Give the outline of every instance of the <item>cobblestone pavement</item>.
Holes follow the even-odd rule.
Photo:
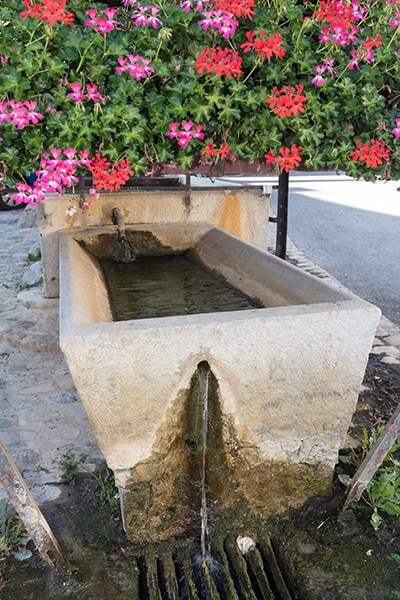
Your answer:
[[[43,298],[41,261],[32,261],[39,249],[39,232],[34,208],[28,207],[22,211],[0,212],[0,369],[0,437],[7,447],[38,503],[58,498],[61,475],[58,460],[63,453],[72,452],[77,458],[82,454],[88,455],[87,466],[102,464],[103,460],[58,344],[58,301]],[[400,330],[386,319],[382,318],[372,352],[382,356],[382,362],[400,365]],[[327,279],[334,285],[339,285],[327,273],[311,262],[289,242],[288,249],[289,261],[316,276]]]

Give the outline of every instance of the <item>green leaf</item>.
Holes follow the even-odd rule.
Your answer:
[[[349,486],[351,482],[351,478],[349,475],[345,474],[341,473],[343,474],[338,474],[338,478],[341,483],[345,486],[347,487]]]

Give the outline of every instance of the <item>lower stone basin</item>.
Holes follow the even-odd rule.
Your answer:
[[[155,539],[183,533],[183,516],[170,517],[167,525],[162,525],[176,503],[176,484],[180,476],[191,477],[185,463],[196,426],[188,423],[187,414],[197,411],[192,392],[195,374],[207,364],[216,398],[211,410],[225,470],[234,481],[233,489],[250,503],[270,513],[299,505],[313,495],[329,495],[334,467],[353,414],[380,312],[377,308],[344,291],[339,290],[260,249],[213,226],[201,223],[195,224],[136,225],[127,227],[126,236],[136,255],[184,254],[190,261],[205,268],[253,300],[256,306],[248,309],[114,321],[100,258],[121,258],[121,240],[115,227],[60,232],[60,344],[102,453],[115,474],[124,502],[125,523],[131,539]]]

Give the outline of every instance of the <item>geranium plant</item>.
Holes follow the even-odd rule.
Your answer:
[[[213,165],[230,173],[242,159],[254,165],[254,173],[263,165],[280,171],[297,168],[345,170],[351,176],[398,178],[400,173],[399,48],[400,0],[154,0],[154,5],[138,0],[102,3],[79,0],[2,0],[0,7],[1,36],[0,41],[0,158],[3,178],[10,182],[21,181],[17,200],[37,203],[48,191],[62,191],[75,185],[79,173],[92,172],[96,189],[117,189],[133,174],[153,174],[172,164],[177,171]],[[27,184],[26,177],[34,171],[37,180]]]

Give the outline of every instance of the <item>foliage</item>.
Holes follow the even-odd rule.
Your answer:
[[[400,436],[393,445],[385,457],[383,462],[369,483],[362,497],[367,504],[373,511],[370,520],[371,524],[376,531],[378,529],[382,521],[381,511],[387,515],[400,516],[400,462],[396,457],[400,449]],[[384,427],[380,426],[373,429],[370,436],[365,428],[364,430],[362,451],[356,453],[353,448],[350,455],[339,456],[339,459],[342,463],[349,464],[357,468],[362,462],[366,455],[377,439],[383,428]],[[339,480],[346,486],[350,484],[351,478],[349,475],[339,472],[338,475]]]
[[[99,499],[101,506],[110,507],[114,509],[120,506],[119,494],[115,485],[114,474],[108,467],[103,473],[96,473],[83,466],[84,471],[88,473],[97,483],[99,487]]]
[[[87,458],[87,454],[82,454],[77,458],[74,453],[69,451],[62,454],[59,458],[54,460],[53,462],[57,463],[62,471],[68,484],[71,485],[75,485],[77,480],[76,478],[78,470],[85,462]]]
[[[47,158],[45,191],[73,186],[76,169],[89,170],[95,155],[103,164],[109,184],[118,187],[119,178],[132,169],[136,174],[157,172],[161,164],[174,164],[183,170],[197,163],[225,163],[227,171],[237,158],[251,162],[265,159],[274,168],[289,170],[302,164],[304,168],[344,170],[351,176],[398,178],[400,174],[399,51],[400,11],[396,0],[180,0],[155,0],[155,5],[144,5],[138,0],[123,0],[115,10],[88,0],[2,0],[0,7],[0,58],[2,66],[0,73],[0,159],[10,183],[38,170],[38,162]],[[24,187],[18,199],[34,203],[43,197]],[[60,159],[67,168],[62,181],[47,177],[52,168],[60,169]],[[48,154],[56,148],[59,154]]]
[[[0,590],[3,586],[1,573],[7,561],[12,556],[18,560],[24,560],[30,558],[33,553],[25,547],[31,538],[28,536],[23,523],[16,511],[12,508],[6,499],[2,498],[0,501]]]
[[[27,258],[28,261],[31,262],[36,262],[41,260],[41,249],[39,248],[35,251],[37,252],[29,252]]]
[[[77,474],[79,469],[88,474],[91,478],[95,480],[99,487],[99,501],[102,506],[108,506],[115,508],[119,506],[119,495],[115,484],[113,472],[107,468],[102,472],[96,473],[92,471],[85,465],[88,455],[82,453],[78,458],[72,451],[67,451],[54,461],[58,464],[63,473],[68,484],[74,486],[77,482]]]

